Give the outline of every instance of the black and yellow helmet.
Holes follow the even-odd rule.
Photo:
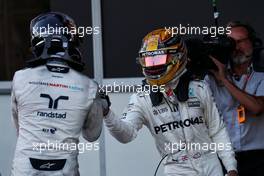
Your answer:
[[[185,69],[187,61],[187,50],[185,44],[182,39],[179,35],[173,36],[165,29],[158,29],[151,32],[144,37],[141,48],[139,52],[139,56],[138,60],[142,68],[143,73],[146,77],[147,81],[150,85],[163,85],[169,82],[175,78],[182,73]]]

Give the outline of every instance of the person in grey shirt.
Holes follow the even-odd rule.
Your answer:
[[[227,25],[231,27],[231,34],[228,35],[235,40],[236,46],[232,58],[228,67],[224,65],[215,58],[211,57],[215,64],[217,65],[218,71],[212,71],[212,75],[209,75],[205,78],[209,84],[214,96],[219,109],[222,113],[231,139],[232,144],[236,153],[236,158],[238,162],[238,171],[240,176],[250,176],[248,175],[260,176],[264,175],[264,142],[263,138],[264,130],[264,72],[257,72],[253,70],[252,62],[254,58],[254,50],[259,43],[252,27],[240,22],[232,22]]]

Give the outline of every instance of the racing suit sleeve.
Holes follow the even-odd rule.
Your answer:
[[[15,126],[17,135],[18,135],[19,129],[18,118],[18,114],[17,103],[15,93],[15,76],[14,76],[12,84],[11,97],[11,114],[13,122]]]
[[[104,121],[112,136],[114,136],[119,142],[123,143],[127,143],[135,139],[137,135],[137,133],[142,127],[144,123],[144,119],[143,117],[141,108],[137,100],[137,95],[135,94],[131,96],[130,101],[126,109],[124,110],[122,119],[121,117],[120,119],[114,112],[110,111],[106,117]]]
[[[102,129],[103,117],[103,110],[102,103],[100,98],[95,98],[91,106],[86,119],[83,126],[82,131],[82,135],[84,138],[85,139],[90,142],[96,141],[99,137],[101,133]]]
[[[205,96],[203,100],[204,100],[205,110],[205,118],[207,119],[207,123],[209,132],[209,135],[212,140],[213,144],[214,142],[216,146],[216,151],[227,171],[236,170],[237,170],[237,163],[235,158],[235,154],[232,148],[229,136],[222,118],[217,108],[215,103],[210,89],[208,85],[206,85],[205,88]]]
[[[264,78],[260,83],[256,91],[255,95],[258,96],[264,96]]]

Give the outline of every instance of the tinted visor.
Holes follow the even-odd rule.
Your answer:
[[[139,57],[138,60],[142,67],[153,67],[158,66],[165,65],[171,62],[173,58],[177,60],[180,59],[177,55],[179,54],[176,49],[172,49],[170,50],[158,50],[154,51],[146,52],[139,53]]]
[[[162,65],[166,64],[167,58],[167,54],[163,55],[158,55],[145,57],[141,58],[142,62],[142,65],[146,67],[149,67]]]

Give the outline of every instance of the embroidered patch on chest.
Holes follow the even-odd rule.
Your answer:
[[[200,101],[189,101],[188,103],[187,101],[188,107],[200,107]]]

